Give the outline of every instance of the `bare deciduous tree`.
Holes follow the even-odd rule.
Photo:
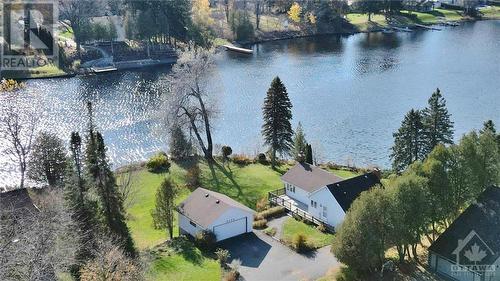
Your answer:
[[[35,201],[38,209],[27,210],[26,208],[20,209],[13,205],[9,208],[0,209],[0,264],[0,280],[55,280],[55,274],[59,272],[67,272],[69,267],[74,261],[74,253],[76,249],[76,236],[73,231],[74,226],[70,213],[65,206],[62,193],[58,191],[44,190],[42,195],[37,196]]]
[[[7,105],[2,108],[2,114],[0,117],[0,135],[7,144],[7,146],[2,153],[6,154],[12,161],[17,163],[19,167],[20,177],[20,182],[19,187],[24,189],[25,179],[29,155],[30,154],[39,119],[39,117],[34,110],[28,108],[24,108],[14,99],[7,101]]]
[[[199,50],[183,53],[173,68],[168,80],[168,84],[170,95],[166,95],[162,113],[166,114],[165,119],[169,126],[174,126],[179,124],[188,126],[195,135],[199,145],[203,152],[205,157],[209,162],[213,162],[213,146],[211,130],[211,122],[217,113],[215,93],[209,94],[207,74],[213,67],[212,51]]]
[[[98,244],[98,246],[94,253],[95,258],[84,266],[80,271],[80,280],[85,281],[99,281],[103,280],[110,281],[129,281],[142,280],[143,274],[142,267],[133,260],[127,257],[121,249],[114,241],[107,239],[103,239]]]

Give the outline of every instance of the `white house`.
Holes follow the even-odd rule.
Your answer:
[[[429,258],[428,263],[430,268],[441,276],[448,280],[465,281],[500,281],[500,188],[494,187],[490,187],[483,192],[475,203],[468,207],[429,248]]]
[[[374,171],[366,174],[345,180],[316,166],[305,163],[298,163],[281,177],[284,184],[285,194],[281,197],[293,204],[292,211],[296,208],[306,212],[315,218],[331,226],[336,227],[343,221],[346,212],[354,200],[358,197],[360,193],[380,183],[378,172]]]
[[[219,241],[252,231],[253,217],[255,211],[234,200],[225,195],[202,188],[198,188],[190,194],[190,196],[177,207],[180,234],[187,234],[194,237],[199,232],[205,230],[211,231],[215,234],[217,242]]]

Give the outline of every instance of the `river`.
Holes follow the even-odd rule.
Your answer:
[[[235,153],[253,154],[263,150],[260,130],[262,123],[261,107],[271,80],[277,75],[284,81],[293,105],[293,127],[300,121],[304,128],[307,139],[320,154],[323,161],[390,167],[390,148],[393,142],[392,134],[399,126],[404,114],[412,108],[424,108],[431,93],[439,86],[447,102],[449,111],[455,124],[455,139],[473,129],[480,129],[484,120],[491,119],[500,126],[500,21],[465,22],[458,27],[445,27],[440,31],[423,31],[389,34],[376,33],[345,36],[334,35],[276,41],[253,45],[254,54],[250,56],[224,52],[218,55],[212,81],[215,94],[219,96],[219,115],[214,124],[215,143],[230,145]],[[152,85],[168,73],[169,69],[165,67],[132,72],[124,72],[88,77],[28,81],[26,89],[21,95],[27,98],[36,98],[42,103],[36,109],[44,113],[44,126],[67,140],[71,130],[82,130],[85,125],[85,102],[91,101],[95,103],[97,125],[103,132],[114,167],[145,159],[157,150],[167,149],[167,139],[161,132],[162,125],[152,117],[158,109],[160,94]],[[4,157],[0,157],[0,185],[11,184],[16,170]]]

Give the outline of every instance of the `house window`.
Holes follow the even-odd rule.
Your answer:
[[[292,186],[292,192],[295,193],[295,186]]]
[[[191,225],[194,227],[198,226],[192,221],[189,222],[190,224]]]
[[[323,217],[325,217],[326,219],[327,215],[327,207],[325,206],[323,206]]]
[[[311,201],[311,206],[315,208],[317,207],[317,202],[312,200]]]

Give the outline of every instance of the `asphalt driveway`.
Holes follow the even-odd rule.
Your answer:
[[[329,269],[340,266],[340,264],[330,252],[330,246],[321,248],[307,256],[298,254],[279,242],[259,231],[253,233],[247,234],[232,238],[222,242],[220,246],[229,250],[231,255],[231,259],[237,259],[241,260],[241,266],[239,270],[244,280],[249,281],[278,281],[315,280],[325,275]]]

